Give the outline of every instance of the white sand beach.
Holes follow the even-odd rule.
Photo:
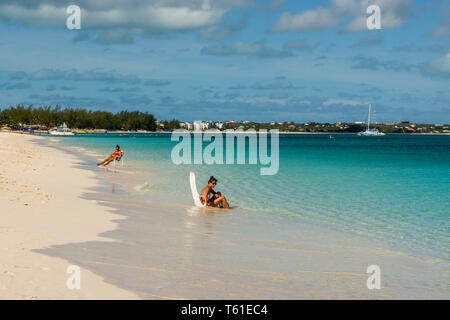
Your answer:
[[[65,284],[69,276],[66,272],[71,263],[62,259],[50,257],[33,251],[35,249],[42,249],[52,245],[90,241],[108,241],[107,237],[99,237],[98,234],[115,228],[117,224],[111,220],[123,218],[109,212],[107,207],[101,206],[93,201],[80,199],[80,195],[88,188],[95,186],[94,173],[74,166],[77,162],[76,157],[58,150],[33,143],[38,137],[9,133],[0,133],[0,151],[2,155],[2,163],[0,167],[0,299],[138,299],[137,295],[107,283],[99,276],[81,267],[81,288],[69,290]]]

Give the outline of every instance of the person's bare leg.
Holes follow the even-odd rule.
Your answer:
[[[97,166],[103,165],[108,159],[107,157],[106,159],[105,159],[102,161],[98,163],[97,162]]]
[[[213,205],[215,207],[219,206],[223,206],[225,208],[229,208],[229,205],[226,200],[224,196],[222,196],[214,200]]]
[[[103,165],[105,166],[109,164],[113,159],[109,158],[107,158],[105,159],[99,163],[97,163],[97,166]]]
[[[230,207],[228,203],[229,202],[227,202],[225,197],[223,197],[222,204],[223,207],[225,208],[229,208]]]

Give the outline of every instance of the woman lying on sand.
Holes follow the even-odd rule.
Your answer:
[[[212,188],[217,185],[218,180],[212,176],[211,176],[209,180],[207,185],[203,188],[200,198],[201,203],[205,205],[205,200],[207,206],[215,207],[228,208],[229,208],[229,205],[224,196],[222,196],[220,192],[215,192]],[[209,195],[212,194],[211,198]]]
[[[108,157],[101,162],[97,163],[97,166],[103,165],[105,166],[109,164],[111,162],[116,159],[116,160],[120,160],[123,154],[123,151],[121,150],[119,145],[116,145],[115,151]]]

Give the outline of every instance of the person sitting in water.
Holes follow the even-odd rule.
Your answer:
[[[104,166],[108,165],[108,164],[114,160],[120,160],[123,155],[123,151],[121,150],[119,145],[116,145],[115,151],[108,157],[102,161],[98,163],[97,162],[97,166],[103,165]]]
[[[200,198],[200,200],[202,204],[206,204],[206,206],[216,207],[229,208],[229,205],[224,196],[222,196],[220,192],[215,192],[213,189],[216,185],[218,181],[217,179],[212,176],[211,176],[209,180],[207,185],[203,188]]]

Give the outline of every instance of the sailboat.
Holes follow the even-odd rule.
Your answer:
[[[371,109],[371,104],[369,104],[368,122],[366,130],[358,133],[359,136],[384,136],[385,134],[386,133],[379,132],[377,128],[370,129],[370,125]]]
[[[50,130],[49,133],[51,135],[58,135],[71,136],[75,134],[67,127],[66,123],[62,123],[64,124],[60,126],[55,129]]]

